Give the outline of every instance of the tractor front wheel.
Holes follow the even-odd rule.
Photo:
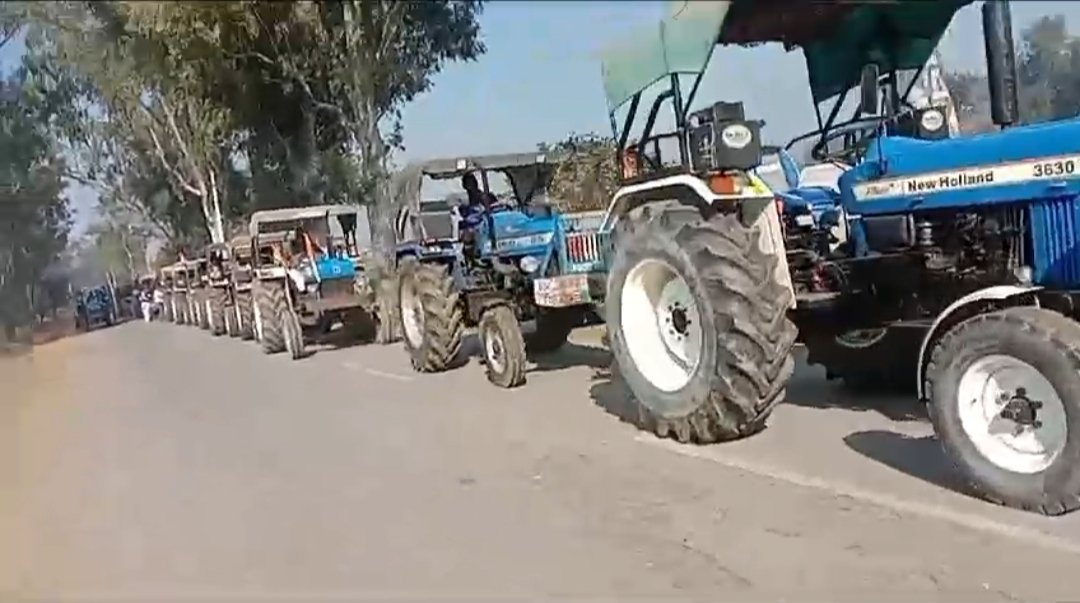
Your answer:
[[[763,251],[763,231],[743,225],[735,214],[719,214],[707,219],[682,207],[646,208],[640,216],[620,218],[616,235],[616,248],[608,282],[605,309],[611,348],[619,370],[612,374],[623,381],[636,400],[636,416],[628,417],[641,427],[682,442],[709,443],[746,437],[761,430],[775,405],[782,400],[795,365],[792,352],[797,330],[787,317],[792,291],[777,277],[778,258]]]
[[[406,266],[400,275],[399,294],[399,311],[405,343],[413,368],[420,372],[437,372],[446,370],[459,356],[464,333],[464,317],[460,301],[460,293],[456,290],[446,267],[440,265],[412,264]]]
[[[285,283],[271,281],[269,282],[260,282],[255,285],[256,327],[260,344],[264,353],[273,354],[286,351],[286,345],[285,334],[282,330],[282,314],[287,310],[285,298]]]
[[[1080,323],[1046,308],[1016,307],[970,318],[951,329],[934,347],[926,372],[925,386],[933,428],[946,453],[975,490],[993,502],[1048,515],[1060,515],[1080,508]]]
[[[486,374],[489,381],[499,387],[512,388],[524,384],[526,364],[526,344],[517,319],[512,309],[505,305],[500,304],[485,310],[480,317],[479,328],[479,336],[482,347]]]

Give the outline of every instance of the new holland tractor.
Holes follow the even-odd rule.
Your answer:
[[[859,349],[867,360],[864,368],[838,367],[845,372],[899,370],[910,374],[946,453],[975,490],[995,502],[1048,514],[1062,514],[1080,506],[1080,336],[1075,299],[1080,279],[1080,254],[1076,241],[1080,176],[1075,168],[1080,159],[1080,119],[1018,126],[1015,65],[1008,2],[989,0],[982,7],[992,118],[1001,131],[950,138],[943,129],[943,108],[907,104],[902,75],[922,68],[957,10],[971,2],[957,1],[819,4],[790,2],[779,20],[749,3],[700,3],[696,11],[717,13],[719,40],[738,42],[781,41],[804,52],[816,101],[838,97],[829,116],[814,134],[813,159],[840,167],[836,193],[829,200],[828,187],[802,186],[789,159],[792,188],[779,197],[782,241],[770,261],[786,260],[795,306],[789,316],[799,327],[812,359],[836,362],[837,345]],[[765,355],[729,369],[717,389],[743,375],[747,366],[768,367]],[[859,92],[854,114],[842,121],[843,99],[852,90]],[[731,338],[730,326],[720,336]]]
[[[941,107],[907,107],[898,84],[902,69],[917,69],[959,8],[971,2],[912,3],[859,8],[877,17],[843,37],[805,45],[815,97],[857,88],[860,98],[856,114],[842,124],[832,118],[819,130],[813,152],[817,160],[836,160],[849,166],[840,178],[836,217],[809,229],[813,243],[804,245],[805,259],[792,269],[796,287],[816,301],[799,308],[797,322],[825,336],[807,340],[811,357],[837,362],[836,334],[864,333],[860,347],[873,375],[887,368],[909,378],[928,408],[935,431],[950,458],[976,491],[995,502],[1048,514],[1061,514],[1080,507],[1080,360],[1077,292],[1080,288],[1080,250],[1077,245],[1080,187],[1080,118],[1019,126],[1016,68],[1008,2],[993,0],[981,4],[992,118],[1001,131],[951,138],[943,131]],[[850,57],[845,69],[827,60],[831,52]],[[858,9],[847,16],[852,24],[860,22]]]
[[[596,231],[581,228],[572,216],[561,215],[546,201],[547,188],[555,167],[543,154],[529,153],[434,160],[402,171],[397,188],[406,199],[397,221],[400,316],[405,346],[416,371],[437,372],[451,367],[459,357],[465,327],[478,326],[486,373],[492,384],[509,389],[525,382],[526,354],[551,352],[563,345],[572,329],[584,323],[592,299],[602,290],[604,241]],[[473,201],[421,200],[424,178],[435,180],[461,179]],[[489,178],[498,172],[506,176],[514,201],[505,204],[491,194]],[[522,322],[530,323],[523,331]]]
[[[378,324],[378,314],[372,289],[364,270],[365,261],[356,238],[361,208],[343,205],[324,205],[254,212],[250,222],[250,234],[254,253],[252,260],[254,309],[253,318],[256,336],[264,352],[270,354],[287,351],[293,360],[305,356],[305,335],[327,334],[339,323],[352,338],[367,341],[373,340]]]

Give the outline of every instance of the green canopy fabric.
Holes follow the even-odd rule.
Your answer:
[[[622,38],[602,50],[602,78],[609,109],[612,113],[637,94],[670,74],[699,74],[706,68],[731,1],[715,0],[683,0],[673,3],[671,14],[655,25],[639,29],[634,35]]]
[[[835,30],[840,34],[819,38],[803,46],[813,98],[817,102],[830,98],[852,87],[858,80],[863,66],[875,62],[883,72],[892,70],[917,69],[925,65],[957,11],[972,0],[921,0],[864,5],[854,10],[845,17]]]

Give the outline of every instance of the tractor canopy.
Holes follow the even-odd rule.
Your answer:
[[[331,217],[348,216],[355,216],[361,212],[361,207],[337,204],[338,205],[328,205],[310,206],[257,211],[252,214],[250,221],[250,236],[254,237],[264,233],[293,229],[298,223],[314,221],[329,221]]]
[[[886,0],[875,2],[820,2],[813,0],[670,0],[668,15],[658,23],[613,42],[602,51],[602,78],[609,109],[612,113],[635,96],[666,77],[687,74],[699,79],[707,67],[715,46],[732,44],[748,46],[769,42],[782,42],[788,50],[802,48],[806,57],[809,78],[815,102],[829,98],[851,87],[858,79],[863,65],[876,62],[883,71],[921,67],[925,64],[956,11],[973,0]]]

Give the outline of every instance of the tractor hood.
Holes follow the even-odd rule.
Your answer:
[[[933,141],[891,136],[874,143],[866,159],[840,178],[841,195],[846,207],[856,207],[862,213],[882,213],[920,209],[924,210],[975,203],[1007,202],[1069,192],[1079,185],[1080,146],[1075,142],[1080,134],[1080,118],[1055,122],[1016,127],[1004,131]]]
[[[544,253],[550,245],[555,233],[558,218],[554,215],[540,216],[531,216],[524,212],[516,210],[493,213],[492,220],[496,249],[499,254],[522,255]],[[483,228],[489,228],[485,224]]]

